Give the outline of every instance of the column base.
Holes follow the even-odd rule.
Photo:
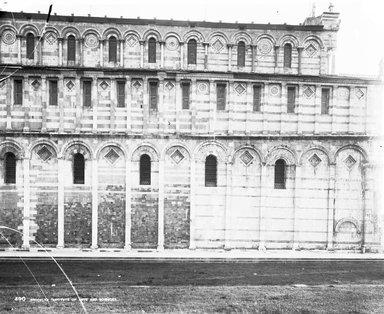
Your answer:
[[[298,243],[294,243],[292,249],[294,251],[300,251],[301,249],[299,244]]]
[[[91,247],[90,248],[94,250],[98,249],[98,245],[91,245]]]
[[[265,246],[265,243],[264,242],[260,242],[258,249],[260,251],[265,253],[267,250]]]
[[[158,253],[159,252],[163,252],[164,250],[164,246],[162,245],[158,245],[157,248]]]
[[[128,244],[124,246],[124,250],[129,251],[131,251],[132,247],[131,248],[131,244]]]
[[[56,248],[59,249],[64,249],[64,245],[57,245]]]
[[[23,244],[21,247],[22,250],[30,251],[30,245],[29,244],[25,245],[27,244]]]

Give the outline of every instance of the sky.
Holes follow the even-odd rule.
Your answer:
[[[0,9],[6,11],[21,12],[48,12],[49,4],[53,5],[52,13],[56,12],[59,15],[84,15],[116,17],[135,18],[152,18],[163,19],[208,21],[239,22],[269,23],[276,24],[298,24],[304,22],[305,18],[312,15],[313,4],[315,4],[316,16],[329,9],[330,0],[218,0],[83,0],[0,0]],[[384,0],[333,0],[334,12],[339,12],[341,21],[338,37],[338,46],[336,52],[336,73],[343,74],[366,76],[378,76],[380,59],[384,59]]]

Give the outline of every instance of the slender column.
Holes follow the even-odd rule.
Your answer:
[[[233,44],[227,44],[228,50],[228,71],[231,71],[232,63],[232,50]]]
[[[165,42],[163,41],[161,41],[159,42],[160,46],[160,50],[161,54],[160,61],[160,67],[163,68],[164,68],[164,46]]]
[[[97,77],[93,77],[92,82],[91,98],[92,110],[92,131],[93,133],[97,133],[97,126],[98,114],[97,87]]]
[[[331,91],[330,103],[329,112],[330,116],[331,114],[331,133],[334,134],[336,133],[336,112],[337,94],[338,86],[336,85],[334,85]],[[349,87],[348,89],[349,97],[350,100],[350,95],[351,91]]]
[[[41,87],[42,99],[42,125],[41,132],[46,132],[47,130],[47,80],[46,76],[42,76],[42,83]]]
[[[160,77],[159,81],[158,94],[159,99],[158,106],[159,119],[158,123],[158,127],[159,131],[161,131],[166,132],[168,128],[168,125],[165,120],[164,116],[165,114],[163,106],[164,100],[164,81],[163,77]]]
[[[299,249],[300,245],[300,241],[302,240],[300,237],[300,233],[299,220],[301,212],[300,204],[301,188],[301,165],[298,165],[295,170],[294,196],[293,199],[293,250]]]
[[[196,127],[197,113],[196,109],[197,95],[197,82],[196,78],[193,78],[191,84],[191,127],[192,134],[195,134],[196,132]]]
[[[365,253],[367,246],[372,243],[372,232],[369,227],[368,223],[372,218],[372,199],[370,193],[371,189],[370,186],[369,181],[372,177],[371,172],[371,167],[369,163],[366,162],[362,164],[362,199],[363,205],[362,203],[363,208],[362,219],[362,228],[361,232],[362,236],[362,240],[361,247],[362,253]]]
[[[8,82],[6,85],[7,92],[6,95],[6,130],[8,131],[12,130],[12,106],[15,100],[13,99],[13,95],[14,81],[10,80],[8,80]]]
[[[27,157],[23,159],[24,180],[24,199],[23,220],[23,249],[29,249],[29,243],[30,221],[30,188],[29,163],[30,161],[28,157]]]
[[[183,69],[184,69],[184,42],[181,42],[179,43],[180,47],[180,68]]]
[[[84,40],[83,38],[79,38],[78,40],[79,50],[79,63],[81,67],[84,65]]]
[[[144,66],[144,47],[145,41],[141,40],[139,41],[140,45],[140,67],[143,68]]]
[[[126,127],[126,132],[129,133],[130,133],[131,129],[131,117],[132,93],[132,83],[131,78],[132,77],[128,76],[126,78],[126,96],[127,100],[126,109],[127,114]]]
[[[327,222],[327,248],[328,250],[333,249],[333,238],[334,228],[335,200],[335,186],[336,168],[336,164],[334,163],[330,163],[329,166],[329,171],[328,192],[328,201]]]
[[[180,131],[180,114],[182,110],[182,90],[181,81],[179,77],[177,78],[176,79],[176,104],[175,108],[176,126],[176,133],[179,133]]]
[[[21,42],[22,36],[20,35],[16,35],[18,47],[18,63],[20,64],[22,63],[21,52]]]
[[[37,40],[41,39],[40,40],[39,45],[39,49],[38,64],[42,65],[43,61],[42,50],[43,43],[44,41],[44,37],[42,36],[37,36]]]
[[[64,169],[64,161],[63,157],[59,157],[58,160],[58,243],[57,248],[64,248],[64,174],[65,176]]]
[[[255,63],[257,55],[257,45],[250,45],[251,49],[251,72],[255,72]]]
[[[284,133],[284,125],[283,118],[284,116],[287,112],[287,85],[284,81],[281,85],[281,92],[280,111],[280,125],[279,134]]]
[[[296,112],[297,118],[296,122],[297,128],[297,132],[298,134],[302,134],[302,107],[303,94],[304,86],[303,84],[299,84],[298,89],[298,93],[296,107]]]
[[[3,63],[2,52],[1,54],[2,46],[2,37],[0,34],[0,63]]]
[[[209,105],[209,133],[212,134],[215,132],[216,122],[216,113],[215,98],[216,94],[215,89],[215,84],[214,80],[210,80],[209,93],[210,104]]]
[[[253,104],[252,100],[253,100],[252,88],[252,83],[248,82],[250,83],[246,83],[246,109],[245,128],[245,134],[248,135],[251,133],[251,124],[249,120],[250,116],[251,116],[251,112],[253,109]]]
[[[204,57],[204,69],[207,70],[208,68],[208,49],[209,43],[203,43],[204,47],[205,54]]]
[[[278,61],[279,57],[278,59],[279,53],[279,46],[275,46],[274,48],[275,56],[274,54],[275,58],[275,72],[277,71],[278,67],[278,63],[279,59]]]
[[[160,159],[159,162],[159,185],[158,206],[158,245],[157,250],[160,251],[164,250],[164,160]]]
[[[92,214],[92,243],[91,248],[93,249],[97,249],[98,247],[98,162],[96,158],[92,160]]]
[[[331,70],[330,74],[335,74],[335,69],[336,65],[335,58],[335,49],[332,49],[331,52]]]
[[[315,85],[316,90],[315,93],[315,106],[314,108],[315,112],[314,130],[314,134],[319,134],[319,118],[321,110],[321,88],[319,85]]]
[[[103,67],[104,65],[104,40],[102,39],[100,39],[100,49],[99,47],[100,51],[100,67]]]
[[[227,250],[231,249],[231,232],[230,234],[231,226],[231,219],[232,197],[232,163],[231,156],[229,156],[229,160],[226,163],[226,178],[225,211],[225,241],[224,246]]]
[[[125,206],[126,204],[125,211],[125,244],[124,248],[127,250],[131,250],[131,162],[132,161],[127,158],[126,163],[126,171],[125,175],[126,185],[126,201]]]
[[[196,162],[194,158],[192,156],[191,160],[190,169],[190,244],[189,248],[192,249],[196,249],[195,234],[195,207],[196,201],[195,196],[196,192],[195,179],[195,174]]]
[[[148,81],[147,77],[144,77],[143,84],[143,128],[143,134],[145,134],[149,133],[148,127],[149,125],[149,104],[148,85]]]
[[[266,229],[265,228],[264,209],[266,201],[266,184],[267,166],[265,163],[261,163],[260,189],[259,208],[259,249],[260,251],[264,251],[266,247],[265,238],[265,233]]]
[[[227,125],[228,131],[228,135],[234,134],[233,133],[233,102],[232,97],[233,85],[233,81],[230,81],[228,85],[227,95],[228,109]]]
[[[24,132],[28,132],[30,128],[29,129],[30,123],[30,116],[29,111],[30,113],[31,99],[31,94],[32,93],[28,92],[28,96],[23,98],[24,116],[24,125],[23,130]],[[24,91],[28,91],[30,90],[30,86],[28,81],[28,77],[24,77],[23,80],[23,89]]]
[[[110,109],[110,134],[111,134],[115,133],[116,129],[116,105],[117,99],[116,84],[116,80],[111,79],[111,88],[110,92],[111,96]]]
[[[298,55],[298,74],[301,75],[302,73],[302,55],[303,47],[297,47]]]
[[[80,92],[77,92],[75,100],[77,102],[74,104],[75,110],[75,131],[76,133],[80,132],[81,124],[81,113],[82,109],[81,94]],[[75,81],[76,91],[81,91],[81,85],[80,78],[78,77],[76,77]]]
[[[262,99],[265,99],[262,102],[260,110],[262,111],[263,127],[262,133],[265,134],[269,133],[268,128],[268,119],[267,107],[268,103],[267,101],[269,98],[269,85],[266,81],[266,83],[264,83],[264,94]]]
[[[63,97],[63,93],[58,93],[58,98],[59,116],[59,133],[62,133],[64,130],[64,105],[65,103]],[[59,90],[64,91],[64,80],[63,75],[60,75],[58,84]]]
[[[320,60],[319,61],[320,65],[319,74],[322,75],[327,71],[327,66],[325,65],[324,67],[323,62],[324,58],[326,53],[325,48],[321,48],[323,49],[320,49],[320,57],[319,55]]]
[[[58,40],[59,50],[59,66],[62,66],[63,64],[63,39],[62,37],[58,37],[57,40]]]
[[[120,41],[120,67],[124,67],[124,41],[122,38]]]

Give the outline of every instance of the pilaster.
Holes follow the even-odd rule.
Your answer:
[[[164,160],[160,158],[159,163],[159,180],[158,211],[158,243],[157,250],[159,251],[163,251],[164,249]]]
[[[92,160],[92,193],[92,243],[91,248],[93,249],[97,249],[98,247],[98,165],[97,156],[94,157],[96,158]]]
[[[232,197],[232,165],[231,156],[229,156],[228,160],[226,163],[226,181],[225,202],[225,239],[224,248],[227,250],[231,249],[231,219]]]
[[[190,173],[190,244],[189,248],[192,249],[196,249],[195,234],[195,220],[196,198],[196,185],[195,181],[196,171],[196,161],[192,156],[191,160]]]
[[[131,250],[131,160],[129,160],[127,155],[126,164],[126,171],[125,175],[126,187],[126,191],[125,214],[125,244],[124,249],[129,250]]]
[[[327,249],[332,251],[333,247],[334,224],[335,206],[335,199],[336,193],[335,188],[336,188],[335,184],[336,176],[336,164],[334,163],[330,163],[329,165],[329,169],[328,192],[328,201],[327,224]]]
[[[232,69],[232,50],[233,44],[227,44],[228,52],[228,71],[231,71]]]
[[[29,249],[30,244],[29,243],[30,221],[30,166],[30,162],[29,157],[27,157],[23,159],[23,168],[24,172],[23,185],[24,208],[23,209],[23,249]]]
[[[64,165],[65,159],[64,161],[63,157],[59,157],[58,160],[58,241],[57,248],[64,248],[64,177],[65,173],[64,169]]]

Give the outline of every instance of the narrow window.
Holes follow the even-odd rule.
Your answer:
[[[155,38],[150,38],[148,41],[148,62],[151,63],[156,63],[156,42]]]
[[[125,81],[117,81],[117,107],[125,107]]]
[[[295,107],[296,89],[295,87],[288,87],[287,90],[287,113],[294,113]]]
[[[109,61],[112,62],[116,62],[117,60],[117,42],[116,37],[112,36],[109,39]]]
[[[84,184],[85,172],[85,162],[84,157],[81,153],[77,153],[74,155],[73,164],[73,183],[76,184]]]
[[[145,154],[140,157],[140,185],[150,185],[151,183],[151,160],[149,156]]]
[[[291,68],[292,54],[292,48],[291,44],[285,44],[284,47],[284,67],[287,68]]]
[[[226,104],[226,84],[217,84],[217,110],[225,110]]]
[[[49,80],[49,105],[53,106],[57,106],[58,104],[58,82],[55,80]]]
[[[253,111],[260,111],[261,105],[261,92],[262,86],[260,85],[254,85],[253,88]]]
[[[92,90],[91,86],[92,82],[87,80],[86,80],[84,81],[83,82],[83,106],[86,107],[91,107],[92,103],[91,101],[92,99],[91,90]]]
[[[205,167],[205,186],[208,187],[216,187],[217,185],[217,160],[215,156],[211,155],[210,154],[207,158],[206,156]]]
[[[197,54],[197,43],[195,39],[192,39],[188,41],[188,64],[196,64]]]
[[[16,183],[16,158],[14,154],[10,152],[9,152],[5,154],[5,168],[4,183]]]
[[[67,46],[68,50],[67,53],[67,57],[68,61],[75,61],[76,59],[76,41],[74,36],[73,35],[69,35],[67,39]]]
[[[183,83],[182,84],[182,109],[189,109],[190,103],[190,83],[185,83],[187,82]]]
[[[23,99],[23,81],[20,79],[15,79],[14,82],[14,104],[17,105],[22,105]]]
[[[155,110],[157,110],[158,100],[158,83],[156,82],[149,82],[149,87],[150,96],[149,94],[150,102],[150,109]]]
[[[240,68],[241,67],[245,66],[245,43],[242,41],[240,41],[237,46],[237,64]]]
[[[321,99],[321,114],[329,114],[329,109],[330,93],[330,89],[328,88],[322,88]]]
[[[26,37],[26,49],[27,59],[29,59],[33,60],[34,58],[34,35],[32,33],[28,33]]]
[[[275,189],[285,189],[285,172],[286,164],[284,160],[282,159],[280,159],[275,162],[275,174],[274,178],[275,180],[274,185]]]

